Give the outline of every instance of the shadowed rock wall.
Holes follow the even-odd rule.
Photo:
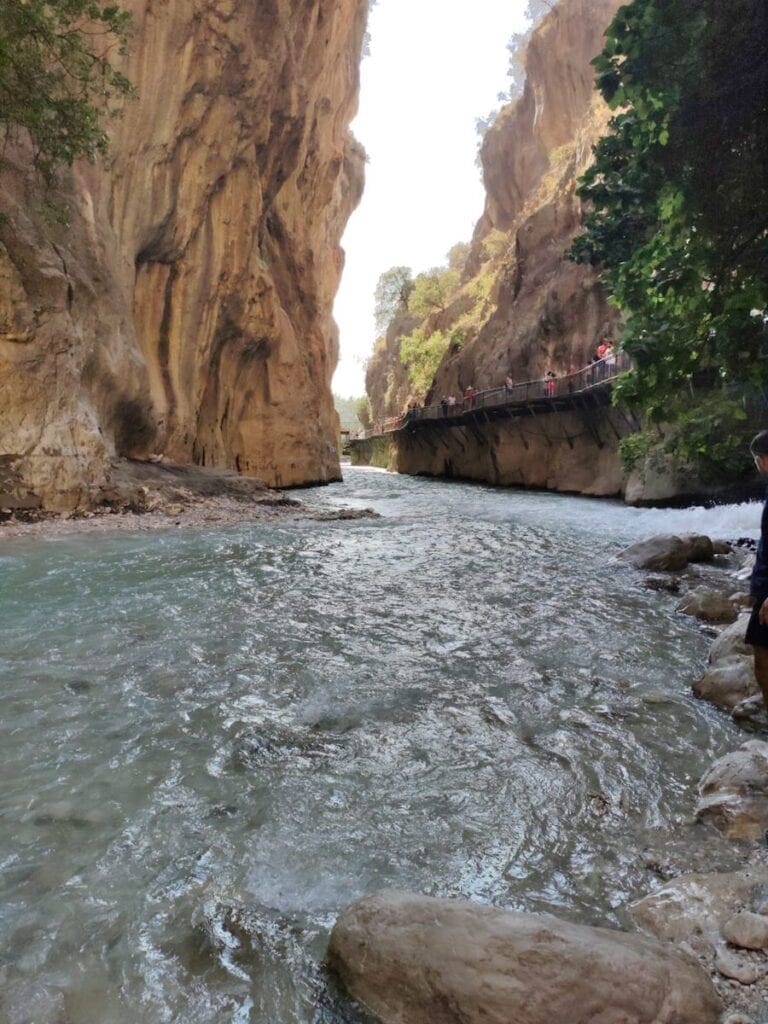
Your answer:
[[[596,496],[618,496],[623,492],[624,476],[617,449],[617,438],[630,433],[630,426],[617,410],[606,407],[599,410],[541,415],[462,426],[419,428],[365,441],[355,441],[352,446],[352,463],[359,465],[374,465],[401,473],[481,481],[501,486],[517,486]]]
[[[340,234],[362,191],[363,153],[346,131],[357,102],[359,62],[367,0],[129,0],[137,31],[124,69],[139,93],[111,128],[110,159],[100,167],[78,164],[51,198],[69,209],[69,226],[53,225],[40,204],[40,183],[29,170],[30,155],[22,146],[7,153],[0,181],[0,200],[9,220],[0,226],[0,492],[37,495],[49,509],[88,505],[109,482],[113,455],[142,457],[159,451],[175,461],[234,468],[278,486],[332,480],[340,475],[330,380],[337,360],[337,334],[330,311],[343,265]]]

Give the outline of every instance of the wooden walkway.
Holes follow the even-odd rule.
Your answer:
[[[590,409],[610,404],[613,384],[617,377],[631,368],[629,357],[622,352],[617,355],[594,363],[568,376],[524,382],[510,388],[504,387],[480,391],[471,399],[460,399],[454,407],[441,403],[415,408],[400,416],[376,423],[357,440],[365,440],[398,432],[426,427],[453,426],[504,419]]]

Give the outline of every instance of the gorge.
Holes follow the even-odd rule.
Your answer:
[[[616,336],[618,319],[593,271],[570,262],[564,253],[582,225],[582,205],[576,194],[577,180],[591,161],[592,147],[605,130],[610,112],[595,90],[592,60],[601,48],[604,31],[620,4],[614,0],[563,0],[535,27],[526,52],[526,82],[520,99],[503,107],[485,136],[480,153],[486,190],[486,207],[476,227],[458,290],[445,308],[429,315],[423,328],[424,336],[439,330],[451,339],[424,400],[435,402],[444,394],[462,394],[469,384],[481,390],[500,386],[509,373],[515,381],[536,380],[553,368],[562,376],[588,364],[602,338]],[[422,473],[607,496],[624,492],[627,482],[618,454],[618,440],[634,429],[623,417],[606,408],[595,416],[595,431],[586,428],[582,417],[565,415],[490,425],[479,416],[471,431],[443,427],[426,443],[407,431],[355,446],[355,459],[409,473]],[[396,317],[369,360],[366,382],[374,422],[400,414],[413,392],[400,351],[401,339],[416,326],[417,317]],[[661,479],[650,488],[635,480],[632,490],[639,501],[679,492],[681,481]]]
[[[9,134],[0,164],[0,778],[0,1022],[7,1024],[760,1024],[768,1023],[768,743],[751,648],[743,641],[760,511],[755,503],[640,509],[697,493],[696,482],[663,465],[628,478],[618,448],[637,421],[609,398],[627,354],[577,375],[601,338],[619,338],[619,317],[593,271],[564,256],[585,217],[576,184],[609,117],[589,66],[620,0],[544,0],[527,52],[528,79],[518,100],[503,107],[482,143],[487,202],[470,244],[452,249],[449,298],[417,313],[401,301],[367,368],[371,412],[378,421],[467,388],[480,390],[451,424],[431,422],[423,405],[395,432],[382,427],[354,444],[354,466],[341,465],[331,382],[340,344],[331,308],[345,260],[340,235],[362,192],[365,152],[350,133],[373,0],[126,0],[135,32],[120,65],[137,89],[109,124],[109,153],[65,169],[45,194],[23,133]],[[516,412],[485,404],[484,389],[524,390]],[[0,125],[3,121],[3,17],[0,7]],[[413,337],[438,357],[423,370]]]

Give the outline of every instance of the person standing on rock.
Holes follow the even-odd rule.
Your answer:
[[[755,674],[761,693],[742,701],[734,708],[733,716],[737,718],[746,717],[764,707],[768,708],[768,500],[762,514],[760,539],[750,585],[750,592],[754,603],[745,638],[746,643],[753,647]],[[764,477],[768,478],[768,429],[757,434],[750,444],[750,450],[758,470]]]

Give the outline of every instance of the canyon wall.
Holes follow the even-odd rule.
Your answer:
[[[439,330],[448,337],[447,348],[427,394],[415,394],[399,355],[397,320],[379,343],[369,364],[367,386],[376,418],[398,415],[411,397],[431,403],[447,393],[460,394],[469,384],[479,389],[501,386],[508,373],[517,381],[542,378],[550,368],[560,375],[588,364],[602,336],[617,336],[618,317],[591,269],[571,263],[564,254],[582,226],[583,210],[576,192],[577,182],[591,162],[591,150],[606,128],[611,113],[594,88],[593,58],[602,50],[604,34],[621,0],[561,0],[533,31],[526,56],[527,77],[522,97],[504,107],[482,141],[481,156],[486,193],[485,208],[475,231],[459,288],[445,309],[433,313],[422,326],[425,336]],[[586,439],[581,469],[573,472],[573,449],[535,440],[529,447],[509,441],[516,429],[494,430],[478,424],[478,436],[464,433],[456,445],[453,430],[444,430],[450,453],[438,446],[436,454],[404,437],[397,441],[399,453],[393,461],[402,471],[437,473],[442,462],[456,475],[498,482],[512,482],[592,493],[617,493],[624,484],[618,453],[618,435],[628,432],[625,425],[614,431],[607,422],[603,447],[587,455],[590,442]],[[555,428],[556,415],[548,432],[551,437],[576,433],[578,423]]]
[[[618,497],[624,489],[624,475],[617,453],[618,439],[631,433],[631,425],[618,410],[606,406],[599,409],[518,418],[447,426],[423,426],[352,443],[352,464],[371,465],[400,473],[486,482],[497,486],[530,488],[603,497]],[[639,496],[638,503],[644,503],[644,494]]]
[[[174,461],[237,469],[277,486],[327,481],[340,475],[330,382],[337,358],[337,333],[330,312],[343,265],[340,234],[362,191],[364,154],[347,131],[356,106],[367,0],[128,0],[136,32],[123,69],[138,91],[110,127],[110,157],[96,166],[78,162],[49,199],[69,214],[66,226],[49,217],[24,144],[8,149],[0,177],[0,200],[5,217],[0,225],[0,493],[60,509],[88,506],[109,488],[113,457],[161,454]]]
[[[591,149],[604,132],[611,113],[594,88],[595,73],[590,61],[602,50],[604,33],[622,0],[561,0],[532,33],[526,56],[526,83],[521,98],[503,109],[483,140],[481,155],[487,198],[484,211],[475,231],[467,272],[493,274],[492,303],[478,331],[439,368],[436,391],[473,383],[477,388],[498,385],[509,371],[517,380],[542,378],[549,368],[560,374],[587,364],[602,336],[615,334],[617,317],[591,270],[565,259],[565,252],[582,226],[582,204],[576,193],[577,181],[591,163]],[[494,238],[497,257],[488,246]]]

